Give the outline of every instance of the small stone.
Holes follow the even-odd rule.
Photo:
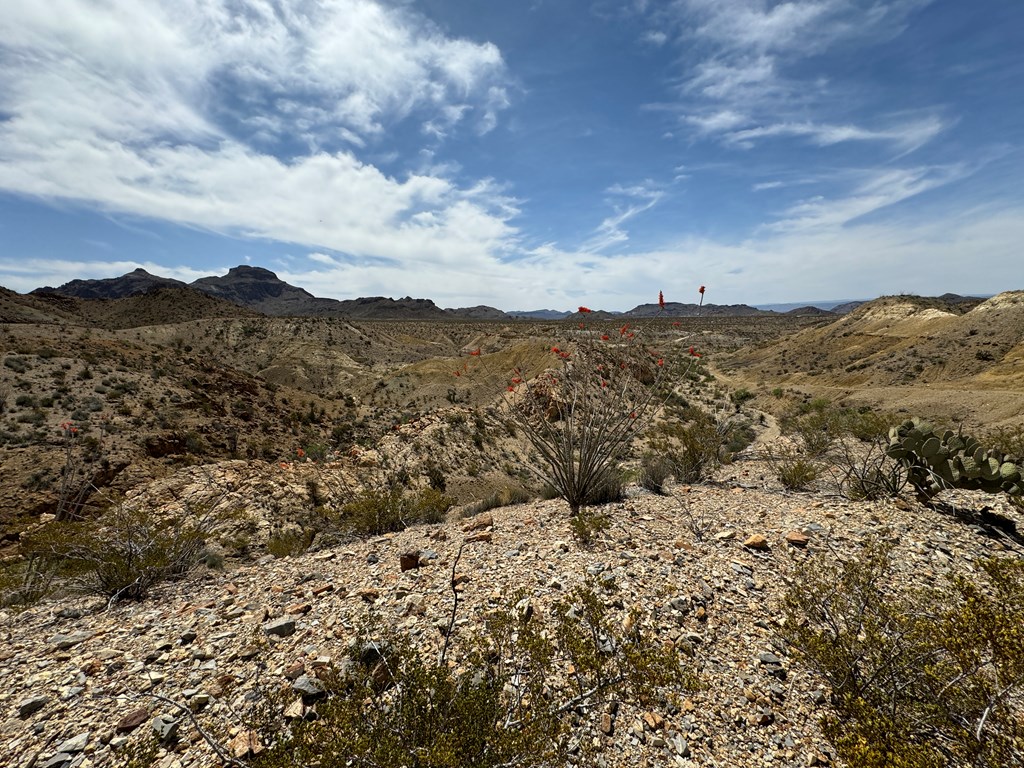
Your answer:
[[[736,531],[731,529],[721,531],[715,534],[715,539],[719,541],[727,541],[733,539],[736,535]]]
[[[264,632],[268,635],[280,637],[286,637],[294,634],[296,627],[295,620],[287,617],[283,617],[264,625]]]
[[[284,711],[284,717],[288,719],[300,719],[304,717],[305,713],[305,706],[301,697],[290,704]]]
[[[373,565],[379,563],[379,557],[376,553],[372,552],[367,555],[366,561],[368,565]]]
[[[74,754],[84,751],[90,739],[90,732],[85,732],[69,739],[63,742],[57,749],[58,752]]]
[[[374,602],[379,598],[380,594],[378,589],[368,588],[357,591],[357,595],[366,602]]]
[[[488,543],[493,541],[493,534],[489,531],[485,531],[480,533],[465,537],[465,543],[470,543],[483,542]]]
[[[763,550],[767,550],[769,547],[766,537],[760,534],[754,534],[750,536],[743,542],[743,546],[749,549]]]
[[[690,751],[688,743],[682,736],[677,734],[671,741],[672,747],[676,754],[684,758],[689,757]]]
[[[286,667],[283,673],[285,678],[291,680],[295,680],[305,673],[305,664],[300,660],[299,660]]]
[[[614,732],[614,719],[610,713],[604,712],[606,713],[602,713],[601,722],[601,729],[604,734],[608,736],[612,736]]]
[[[39,766],[39,768],[70,768],[74,759],[73,755],[66,753],[58,752],[51,757]]]
[[[483,513],[467,521],[463,526],[463,531],[467,532],[478,531],[493,527],[493,516],[489,513]]]
[[[172,716],[165,714],[154,718],[151,724],[152,730],[156,739],[165,743],[174,741],[176,739],[180,725],[180,721]]]
[[[284,611],[288,614],[295,615],[303,615],[310,612],[312,609],[311,603],[305,602],[307,603],[297,603],[287,607]]]
[[[146,708],[139,708],[123,716],[115,726],[115,732],[119,734],[125,734],[130,733],[144,723],[149,717],[149,710]]]
[[[193,630],[188,630],[181,635],[179,639],[179,643],[184,646],[192,643],[198,637],[197,633]]]
[[[51,700],[46,696],[41,695],[28,698],[19,703],[17,706],[18,717],[22,719],[26,719],[44,707]]]
[[[785,536],[785,539],[789,545],[800,548],[806,547],[809,542],[809,537],[805,534],[798,530],[789,531]]]
[[[242,759],[248,757],[253,757],[265,750],[258,733],[252,730],[243,730],[234,737],[229,744],[229,748],[233,756],[237,759]]]
[[[644,712],[643,718],[648,727],[653,731],[656,731],[660,729],[664,726],[665,722],[664,718],[658,714],[653,712]]]
[[[419,551],[409,551],[400,555],[400,567],[402,572],[404,572],[415,569],[420,568],[420,555]]]
[[[306,675],[302,675],[292,683],[292,689],[301,694],[304,701],[309,701],[321,698],[326,694],[325,690],[321,683],[316,679]]]
[[[92,634],[85,632],[76,632],[71,634],[57,634],[50,638],[48,642],[53,645],[59,650],[67,650],[82,642],[89,640]]]

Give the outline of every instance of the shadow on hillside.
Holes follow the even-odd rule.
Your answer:
[[[1024,537],[1018,529],[1017,521],[986,505],[979,508],[969,507],[946,501],[935,501],[929,506],[936,511],[949,516],[972,527],[979,533],[995,540],[1008,540],[1013,542],[1019,547],[1024,548]]]

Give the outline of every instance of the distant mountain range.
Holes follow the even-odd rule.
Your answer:
[[[504,312],[493,307],[482,305],[468,308],[442,309],[429,299],[370,297],[341,300],[317,297],[278,278],[274,272],[260,267],[241,265],[229,270],[226,275],[202,277],[189,284],[181,281],[152,274],[140,268],[119,277],[93,280],[73,280],[58,287],[44,287],[31,291],[33,295],[71,297],[85,299],[117,299],[143,295],[168,288],[195,291],[266,315],[277,316],[348,317],[360,319],[443,319],[462,318],[475,320],[526,319],[557,320],[569,317],[575,312],[545,309]],[[744,304],[732,305],[666,303],[663,311],[657,304],[642,304],[624,313],[595,311],[594,317],[622,316],[640,318],[659,315],[670,317],[720,316],[837,315],[848,313],[864,302],[854,301],[845,303],[823,302],[819,305],[772,305],[753,307]],[[946,293],[942,298],[949,301],[968,298]]]

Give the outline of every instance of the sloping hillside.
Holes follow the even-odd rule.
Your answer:
[[[1024,291],[1008,291],[984,301],[953,301],[902,296],[886,297],[865,304],[828,325],[809,328],[767,344],[747,347],[714,360],[719,370],[737,385],[755,385],[763,389],[785,386],[838,398],[855,393],[856,400],[883,407],[913,410],[923,405],[934,414],[957,419],[995,408],[1003,419],[1019,418],[1024,400]],[[984,391],[986,396],[970,397]]]

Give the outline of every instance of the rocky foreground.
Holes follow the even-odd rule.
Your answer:
[[[623,617],[635,605],[644,609],[651,642],[671,644],[702,682],[659,710],[638,710],[625,704],[597,713],[580,738],[599,747],[596,763],[603,766],[801,766],[838,764],[817,723],[829,709],[827,686],[788,655],[778,641],[778,599],[795,564],[818,552],[832,559],[853,556],[864,538],[879,533],[895,539],[898,577],[909,585],[935,584],[948,572],[972,572],[975,559],[989,555],[1020,557],[1018,542],[906,501],[853,502],[834,496],[783,493],[756,462],[731,465],[714,485],[673,488],[671,496],[656,496],[634,488],[628,500],[605,508],[613,523],[594,546],[583,549],[571,535],[565,504],[556,500],[496,509],[477,518],[418,528],[287,559],[265,558],[218,571],[201,569],[184,582],[160,586],[149,602],[111,605],[96,599],[55,599],[23,612],[0,612],[0,765],[21,768],[79,768],[121,765],[127,743],[154,734],[166,738],[155,766],[181,768],[222,764],[186,713],[193,712],[208,728],[220,728],[225,747],[239,756],[248,752],[243,716],[256,686],[288,689],[291,717],[304,715],[303,691],[315,690],[317,671],[345,657],[368,611],[406,631],[427,651],[439,651],[452,606],[451,573],[459,548],[466,544],[455,570],[461,593],[454,637],[471,632],[483,611],[505,603],[522,587],[528,591],[535,619],[543,621],[547,604],[588,580]],[[956,498],[961,505],[993,504],[1010,517],[1014,514],[996,498]]]

